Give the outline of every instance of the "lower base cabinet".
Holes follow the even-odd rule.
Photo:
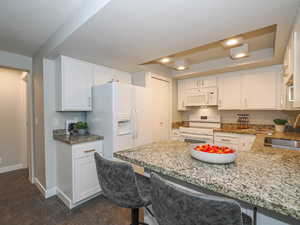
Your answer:
[[[214,135],[214,143],[215,145],[224,146],[240,151],[250,151],[254,142],[256,137],[255,135],[245,134],[226,133],[222,132],[215,132]]]
[[[80,144],[70,145],[61,142],[57,142],[57,195],[70,209],[84,202],[97,195],[102,191],[99,184],[96,170],[96,166],[94,158],[94,153],[97,152],[102,155],[103,146],[102,145],[102,141],[97,141],[93,142],[84,143]]]

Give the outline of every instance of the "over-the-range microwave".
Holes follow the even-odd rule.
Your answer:
[[[184,105],[187,106],[212,106],[217,105],[218,99],[217,88],[201,88],[203,89],[191,90],[186,92],[185,95],[185,100]]]

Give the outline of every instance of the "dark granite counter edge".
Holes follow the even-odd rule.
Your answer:
[[[204,182],[195,182],[195,179],[189,177],[181,174],[176,173],[173,171],[142,162],[138,160],[132,159],[123,155],[119,154],[117,152],[113,154],[115,157],[120,159],[140,166],[150,170],[151,171],[155,172],[178,179],[189,184],[197,186],[222,195],[236,199],[240,201],[243,201],[249,204],[270,210],[288,216],[292,217],[299,220],[300,218],[300,211],[289,208],[284,207],[281,205],[277,205],[272,202],[259,198],[259,196],[248,195],[240,192],[236,192],[235,190],[228,190],[228,188],[221,185],[212,184],[208,184]]]
[[[72,145],[83,143],[91,142],[101,140],[102,140],[105,138],[102,136],[90,134],[84,135],[78,135],[70,136],[65,134],[65,130],[63,129],[56,129],[58,130],[53,130],[53,139],[67,144]]]

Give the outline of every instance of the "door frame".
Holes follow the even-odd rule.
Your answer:
[[[149,72],[147,77],[146,78],[146,86],[150,87],[151,89],[152,85],[152,79],[156,79],[170,83],[169,84],[169,112],[168,125],[169,127],[168,138],[170,141],[172,130],[172,98],[173,100],[172,92],[173,80],[164,76],[156,74]]]
[[[27,162],[28,167],[29,171],[29,176],[28,178],[31,183],[35,183],[34,176],[35,178],[34,171],[34,152],[33,137],[34,139],[33,132],[33,111],[33,79],[31,71],[27,69],[17,68],[8,66],[0,65],[0,67],[8,69],[16,70],[20,71],[25,72],[27,73],[26,78],[27,76],[26,89],[27,94],[26,98],[27,104],[26,106],[27,110],[27,121],[26,140],[27,144],[26,148],[27,152],[27,159],[29,159]]]

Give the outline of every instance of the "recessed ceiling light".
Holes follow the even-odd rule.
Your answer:
[[[179,66],[175,68],[177,69],[175,70],[182,71],[186,69],[188,68],[185,66]]]
[[[246,56],[248,54],[244,53],[239,53],[235,55],[234,58],[242,58]]]
[[[238,40],[236,39],[230,39],[226,41],[226,45],[230,46],[234,46],[234,45],[238,44]]]
[[[158,61],[161,63],[165,64],[170,62],[172,60],[168,57],[163,57],[165,58],[162,58]]]
[[[243,40],[243,38],[241,37],[238,37],[229,39],[226,40],[221,42],[224,48],[229,48],[242,44]]]
[[[248,48],[248,44],[244,44],[238,47],[232,48],[230,50],[230,55],[232,59],[238,59],[243,58],[249,56]]]

